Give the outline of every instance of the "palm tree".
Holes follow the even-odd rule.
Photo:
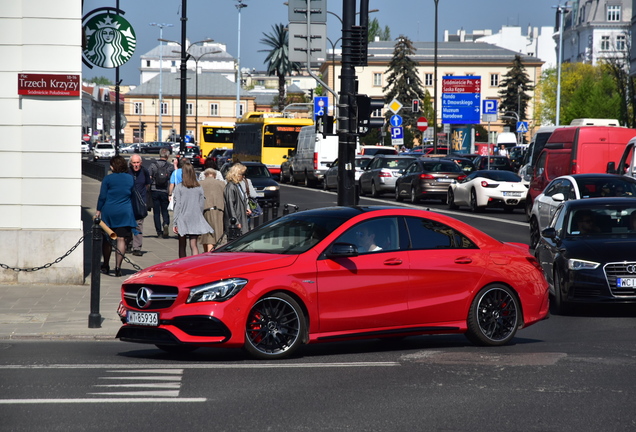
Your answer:
[[[300,71],[300,65],[289,60],[288,32],[283,24],[276,24],[272,26],[273,32],[269,34],[262,33],[265,37],[261,39],[261,43],[270,46],[271,50],[259,50],[259,52],[269,52],[265,60],[267,63],[267,74],[278,76],[278,87],[279,91],[278,104],[278,109],[283,110],[285,103],[285,80],[286,76],[290,75],[292,71]]]

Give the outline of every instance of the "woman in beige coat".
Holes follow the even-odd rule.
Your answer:
[[[206,253],[212,250],[221,245],[221,240],[224,234],[223,217],[225,206],[224,196],[225,182],[216,178],[217,173],[213,168],[208,168],[203,171],[204,178],[200,183],[203,190],[205,199],[203,215],[208,223],[213,229],[213,233],[203,234],[200,239]]]

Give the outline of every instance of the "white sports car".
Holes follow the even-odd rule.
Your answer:
[[[469,206],[473,212],[477,212],[487,207],[498,207],[507,212],[511,212],[516,208],[524,208],[528,188],[519,176],[510,171],[492,170],[481,170],[470,173],[464,180],[449,185],[447,200],[449,209],[456,209],[460,206]]]

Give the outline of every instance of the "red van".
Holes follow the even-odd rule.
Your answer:
[[[527,215],[531,212],[534,198],[540,194],[551,180],[562,175],[585,173],[603,173],[607,172],[609,162],[619,160],[629,140],[636,136],[636,129],[613,126],[572,126],[558,128],[552,134],[538,157],[534,167],[526,201]]]

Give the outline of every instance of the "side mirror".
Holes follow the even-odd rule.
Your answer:
[[[356,246],[352,244],[348,243],[334,243],[326,254],[327,257],[331,259],[333,258],[348,257],[354,257],[359,255],[358,251]]]
[[[557,235],[556,230],[554,227],[548,227],[543,230],[542,229],[541,235],[544,237],[552,239],[552,240],[556,239]]]
[[[565,200],[565,197],[563,193],[558,193],[554,195],[553,194],[552,198],[554,201],[561,202]]]
[[[617,174],[616,163],[612,161],[607,163],[607,167],[606,172],[610,174]]]

